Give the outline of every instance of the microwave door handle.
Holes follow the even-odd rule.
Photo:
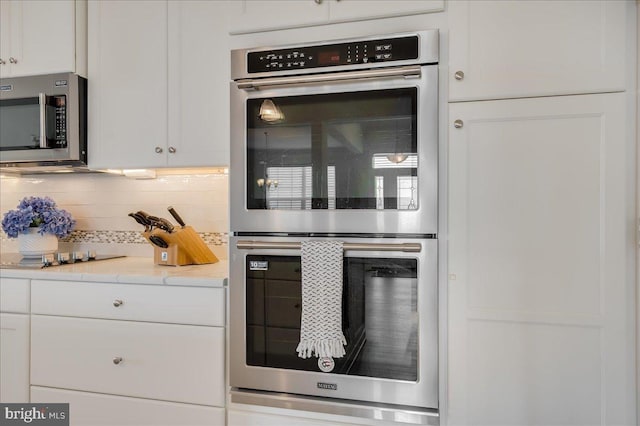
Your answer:
[[[421,252],[422,246],[420,243],[344,243],[342,248],[346,251],[385,251],[390,252],[394,251],[403,252]],[[284,242],[262,241],[255,241],[239,240],[235,246],[239,249],[285,249],[298,250],[302,247],[300,242]]]
[[[46,116],[46,93],[39,93],[39,104],[40,126],[40,137],[39,144],[40,148],[49,148],[47,139]]]
[[[334,73],[315,75],[269,78],[250,80],[242,80],[237,82],[238,89],[253,90],[258,90],[263,87],[284,86],[297,86],[307,84],[320,84],[344,81],[352,81],[373,79],[396,78],[400,77],[405,78],[419,78],[421,75],[421,66],[410,66],[380,69]]]

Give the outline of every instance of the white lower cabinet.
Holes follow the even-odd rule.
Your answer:
[[[0,277],[0,403],[20,403],[29,402],[29,327],[30,319],[29,314],[30,306],[29,295],[30,283],[28,279],[21,279]]]
[[[227,425],[230,426],[351,426],[371,424],[372,425],[380,425],[380,422],[374,423],[374,421],[354,423],[350,423],[342,421],[337,421],[333,418],[338,416],[326,416],[332,418],[323,419],[296,416],[290,412],[286,414],[272,413],[266,413],[254,411],[246,411],[238,409],[229,409],[227,416]],[[300,413],[304,415],[309,413]]]
[[[125,397],[92,393],[63,390],[32,386],[31,391],[32,403],[70,403],[70,424],[81,426],[172,426],[223,426],[225,422],[225,408],[185,404]]]
[[[633,187],[635,165],[629,156],[633,149],[627,131],[625,93],[606,94],[458,103],[449,105],[449,121],[461,120],[449,130],[449,268],[448,425],[540,425],[635,424],[634,273],[628,254],[635,237]]]
[[[130,425],[221,426],[225,424],[225,367],[224,288],[187,287],[39,280],[34,280],[32,290],[31,341],[31,397],[34,402],[70,402],[70,423],[75,426],[98,425]]]
[[[5,403],[20,403],[29,402],[29,314],[22,314],[0,313],[0,402]]]

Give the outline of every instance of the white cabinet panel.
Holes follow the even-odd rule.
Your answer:
[[[344,21],[386,17],[409,15],[422,13],[444,11],[444,0],[397,0],[391,1],[369,0],[334,0],[329,3],[330,13],[330,19],[333,21]]]
[[[632,171],[626,168],[625,95],[621,93],[449,104],[449,120],[461,120],[462,128],[450,128],[449,166],[449,424],[632,424],[635,418],[633,346],[633,305],[627,301],[633,292],[633,277],[627,275],[626,240],[632,226],[626,221],[630,204],[625,188]]]
[[[423,13],[444,11],[444,0],[398,0],[390,1],[368,0],[246,0],[242,2],[242,10],[240,14],[232,16],[233,22],[231,26],[232,33],[245,33],[276,29],[297,28],[312,25],[320,25],[332,23],[411,15]],[[382,29],[381,34],[387,33]]]
[[[168,126],[169,145],[176,150],[167,156],[168,167],[199,166],[227,166],[229,162],[229,89],[230,74],[228,37],[224,19],[234,10],[240,10],[240,5],[216,1],[171,0],[168,5],[169,9],[168,29],[169,33],[169,66],[168,70],[169,116]]]
[[[628,273],[627,238],[633,227],[626,220],[634,202],[625,198],[632,171],[626,168],[625,95],[621,93],[449,104],[449,120],[461,120],[462,127],[450,129],[449,176],[449,424],[632,424],[635,417],[633,346],[633,304],[628,302],[634,287],[634,278]]]
[[[29,313],[30,309],[30,283],[28,279],[23,279],[0,277],[0,311],[4,312],[25,313]]]
[[[327,22],[329,18],[329,9],[328,2],[309,0],[297,0],[293,1],[289,0],[263,0],[259,1],[242,1],[243,8],[241,13],[234,17],[231,28],[233,32],[248,32],[262,30],[281,28],[301,27],[306,25],[321,24]]]
[[[86,1],[62,0],[3,0],[0,9],[1,20],[0,35],[1,40],[0,53],[0,76],[4,77],[76,71],[76,53],[78,53],[78,59],[84,59],[84,52],[76,52],[76,31],[85,37],[84,16],[76,16],[76,10],[81,11],[86,5]]]
[[[73,391],[31,386],[31,402],[38,403],[70,403],[70,426],[186,426],[225,426],[225,413],[223,408],[211,407],[142,399]]]
[[[167,3],[162,1],[133,0],[129,1],[93,1],[89,3],[88,107],[89,167],[94,168],[112,168],[161,167],[166,165],[167,123]]]
[[[20,403],[29,402],[29,315],[19,314],[0,313],[0,401],[4,403]]]
[[[225,326],[225,290],[221,288],[188,288],[177,286],[158,286],[122,284],[32,280],[32,313],[39,314],[94,318],[114,319],[217,326]]]
[[[217,406],[225,406],[224,368],[224,328],[122,321],[86,319],[32,315],[31,384],[35,385],[188,403]]]
[[[224,166],[228,165],[229,115],[229,56],[227,23],[232,12],[241,8],[240,3],[229,1],[201,1],[134,0],[89,2],[89,167],[95,169],[118,168],[146,168]]]
[[[449,1],[450,42],[449,87],[450,100],[454,101],[587,93],[624,90],[625,84],[626,2],[617,0],[597,1],[474,1]],[[465,77],[457,81],[454,74],[460,70]]]

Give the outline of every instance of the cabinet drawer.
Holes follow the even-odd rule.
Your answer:
[[[0,311],[4,312],[25,313],[29,313],[29,279],[4,278],[0,278]]]
[[[35,403],[70,403],[70,426],[164,426],[225,426],[225,412],[223,408],[203,406],[109,395],[54,389],[31,386],[31,401]]]
[[[32,315],[31,368],[31,384],[52,387],[215,406],[224,406],[224,328],[182,325]]]
[[[188,287],[152,285],[140,285],[59,281],[32,280],[32,312],[38,314],[111,319],[219,326],[223,326],[225,322],[225,288]]]

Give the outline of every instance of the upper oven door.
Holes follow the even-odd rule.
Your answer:
[[[437,234],[437,65],[412,66],[231,82],[231,230],[235,232],[295,232],[387,234]]]

